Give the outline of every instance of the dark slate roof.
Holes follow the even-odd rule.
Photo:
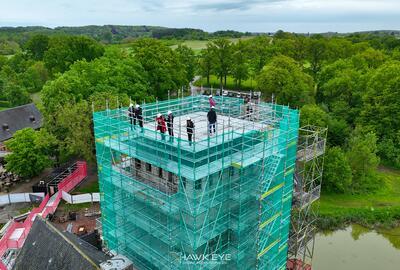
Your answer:
[[[106,255],[77,237],[69,233],[63,233],[59,231],[52,225],[50,225],[40,218],[36,217],[28,236],[16,259],[13,270],[36,270],[40,269],[55,270],[83,270],[100,269],[99,264],[109,258]]]
[[[26,128],[30,127],[34,129],[39,129],[42,125],[43,119],[42,115],[34,104],[28,104],[0,111],[0,141],[4,141],[10,139],[16,131]],[[9,130],[5,130],[3,127],[4,123],[8,125]],[[31,120],[32,115],[34,117],[34,121]]]

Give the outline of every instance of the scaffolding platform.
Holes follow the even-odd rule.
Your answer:
[[[126,107],[93,113],[102,209],[101,226],[106,248],[127,256],[141,269],[283,269],[286,265],[293,186],[294,169],[296,157],[299,120],[298,111],[287,107],[268,103],[246,104],[242,98],[215,97],[217,118],[216,132],[211,137],[208,130],[207,113],[210,109],[207,96],[194,96],[147,104],[142,104],[144,127],[131,125]],[[159,113],[166,115],[169,110],[174,114],[174,137],[156,131],[155,117]],[[209,261],[193,261],[197,256],[210,254],[229,255],[229,260]],[[194,142],[187,141],[186,121],[189,116],[195,124]]]

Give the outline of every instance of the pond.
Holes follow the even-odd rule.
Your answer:
[[[377,270],[375,269],[383,270],[400,269],[400,228],[396,228],[391,230],[386,230],[375,232],[358,225],[353,225],[343,230],[317,234],[315,242],[315,249],[313,263],[313,270],[332,270],[336,269],[347,270]]]

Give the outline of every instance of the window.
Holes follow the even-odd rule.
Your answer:
[[[173,181],[173,176],[172,172],[168,172],[168,180],[171,184]]]
[[[151,172],[152,170],[152,165],[150,163],[146,163],[146,171]]]
[[[201,179],[197,180],[195,182],[195,189],[197,190],[201,190],[202,188],[202,183]]]
[[[135,159],[135,168],[137,169],[141,169],[141,160],[140,160],[136,158]]]
[[[208,176],[209,178],[209,185],[210,187],[213,186],[213,176]]]
[[[163,172],[162,168],[158,168],[158,175],[161,179],[163,176]]]

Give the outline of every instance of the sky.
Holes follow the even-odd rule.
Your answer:
[[[35,0],[0,0],[0,26],[21,26],[36,25],[52,27],[61,26],[101,25],[110,24],[133,25],[150,25],[183,28],[183,27],[198,28],[208,31],[225,30],[232,30],[256,32],[273,32],[279,30],[294,32],[349,32],[369,30],[400,30],[400,0],[230,0],[140,0]]]

